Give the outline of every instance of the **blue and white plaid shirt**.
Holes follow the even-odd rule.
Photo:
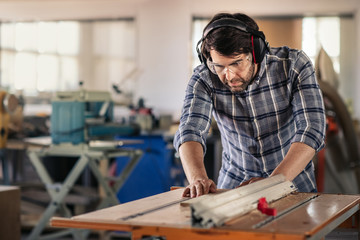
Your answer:
[[[325,113],[322,96],[311,61],[302,51],[282,47],[280,48],[272,48],[270,53],[266,55],[253,82],[244,92],[233,93],[216,77],[211,78],[209,71],[204,65],[198,66],[188,84],[179,127],[174,139],[174,145],[177,150],[182,143],[189,141],[196,141],[202,144],[204,151],[206,151],[206,140],[213,116],[221,133],[221,139],[223,148],[222,161],[222,167],[219,173],[218,188],[233,188],[253,177],[268,177],[284,158],[293,142],[303,142],[318,151],[324,146],[325,130]],[[316,185],[312,160],[306,167],[293,181],[300,192],[307,192],[316,191]]]

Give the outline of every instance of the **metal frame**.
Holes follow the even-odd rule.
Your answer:
[[[28,155],[30,160],[36,171],[51,197],[51,201],[42,216],[38,223],[29,236],[27,240],[48,239],[52,239],[64,235],[72,234],[75,239],[84,239],[88,231],[83,229],[81,234],[79,230],[65,231],[61,233],[50,234],[42,236],[40,235],[46,225],[58,209],[64,217],[72,217],[69,209],[65,206],[64,199],[74,185],[76,181],[88,165],[100,185],[104,188],[105,196],[98,205],[97,209],[119,204],[116,194],[123,185],[139,161],[143,153],[142,150],[136,149],[117,148],[107,149],[92,149],[86,144],[73,145],[71,144],[62,144],[60,145],[55,145],[39,150],[28,150]],[[41,158],[46,156],[64,156],[73,157],[79,156],[79,158],[67,176],[62,184],[54,183],[43,163]],[[115,180],[115,184],[110,188],[105,176],[101,174],[98,165],[100,161],[108,161],[111,157],[129,156],[130,160],[118,177]]]

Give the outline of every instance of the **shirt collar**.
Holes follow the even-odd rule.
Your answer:
[[[255,77],[254,78],[254,79],[253,83],[257,83],[255,84],[259,85],[261,79],[263,74],[264,74],[266,66],[267,57],[267,53],[264,57],[264,58],[258,66],[259,68],[257,73]]]

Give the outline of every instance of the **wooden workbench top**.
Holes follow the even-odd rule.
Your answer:
[[[326,194],[298,193],[292,194],[273,203],[269,206],[276,208],[278,212],[288,209],[297,204],[310,197],[315,197],[299,207],[279,218],[266,224],[259,226],[257,224],[267,220],[271,217],[265,215],[256,210],[254,210],[243,216],[227,222],[224,226],[208,229],[191,228],[191,216],[190,207],[185,205],[181,206],[180,202],[186,199],[181,197],[183,189],[178,189],[146,198],[119,205],[74,217],[70,219],[62,218],[53,218],[51,222],[52,226],[63,227],[96,229],[105,230],[120,230],[133,232],[133,236],[140,236],[143,234],[167,235],[167,239],[191,239],[196,235],[198,239],[216,239],[208,235],[222,237],[217,239],[235,239],[237,237],[255,237],[263,239],[306,239],[315,235],[314,239],[327,233],[359,210],[360,197],[356,195],[342,195]],[[202,238],[199,236],[207,236]]]

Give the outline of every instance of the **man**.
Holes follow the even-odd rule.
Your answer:
[[[215,192],[217,187],[229,189],[245,185],[266,177],[282,174],[296,186],[300,192],[316,192],[316,186],[312,156],[324,146],[325,124],[325,114],[322,97],[311,62],[304,52],[285,47],[269,48],[263,33],[259,31],[256,22],[246,15],[221,13],[214,16],[204,30],[203,37],[199,42],[197,49],[203,64],[194,69],[194,73],[188,84],[178,131],[175,136],[174,145],[178,151],[189,183],[182,196],[196,197],[211,192]],[[203,161],[206,150],[206,139],[213,115],[220,131],[223,150],[221,169],[219,173],[218,186],[207,176]]]

